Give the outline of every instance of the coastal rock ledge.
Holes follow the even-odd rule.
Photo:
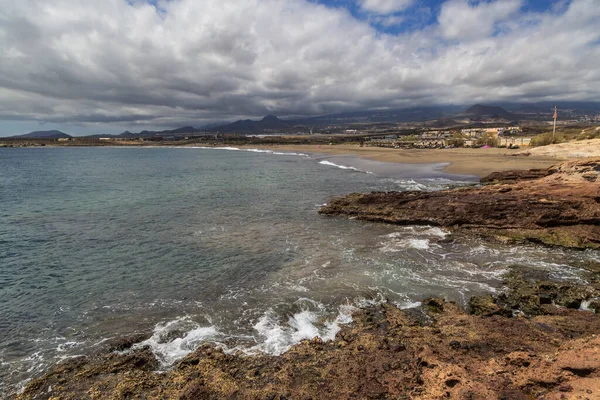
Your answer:
[[[496,296],[480,296],[470,299],[470,314],[454,303],[436,297],[423,300],[421,308],[405,311],[386,303],[357,311],[353,316],[354,322],[343,327],[334,340],[325,342],[318,338],[302,341],[280,356],[229,354],[211,344],[203,345],[168,371],[156,372],[158,362],[148,348],[126,348],[139,339],[123,340],[104,353],[65,360],[43,376],[30,382],[18,399],[62,399],[66,400],[93,399],[271,399],[275,400],[344,399],[412,399],[427,400],[442,399],[513,400],[536,399],[600,399],[600,314],[579,309],[584,302],[597,311],[600,304],[592,305],[600,293],[597,272],[591,272],[586,285],[534,280],[525,269],[513,266],[505,282],[507,290]]]
[[[589,158],[559,164],[544,170],[512,171],[495,173],[481,179],[482,186],[427,192],[420,191],[355,193],[332,199],[329,204],[321,208],[319,212],[325,215],[342,215],[362,220],[407,225],[426,225],[443,227],[451,230],[472,233],[505,241],[527,241],[572,248],[600,248],[600,158]]]

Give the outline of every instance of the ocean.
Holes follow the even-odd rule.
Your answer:
[[[452,235],[439,228],[395,226],[320,216],[316,211],[333,196],[357,192],[401,190],[434,190],[476,183],[474,177],[443,174],[438,164],[387,164],[347,157],[222,148],[98,148],[48,148],[0,149],[0,394],[12,393],[62,359],[95,351],[108,339],[139,332],[153,332],[152,337],[139,345],[150,345],[165,370],[205,341],[218,344],[228,351],[280,354],[299,341],[316,336],[331,340],[343,324],[351,323],[353,310],[387,300],[402,308],[417,307],[427,296],[442,296],[465,305],[471,295],[502,290],[502,275],[510,264],[545,270],[559,279],[580,280],[577,264],[587,258],[599,258],[598,252],[580,252],[529,246],[492,245],[477,239]]]

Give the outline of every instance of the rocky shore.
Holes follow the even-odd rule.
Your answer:
[[[213,345],[205,344],[167,371],[158,371],[159,363],[149,348],[134,346],[148,337],[143,334],[108,343],[101,353],[66,360],[41,377],[31,381],[17,399],[453,399],[600,399],[600,304],[600,264],[592,258],[580,266],[586,270],[578,283],[553,281],[550,274],[508,264],[503,289],[497,293],[471,298],[467,310],[440,298],[424,299],[420,308],[401,310],[387,303],[356,311],[351,324],[344,326],[333,341],[324,342],[318,338],[301,342],[280,356],[228,354]],[[417,192],[354,194],[334,200],[320,211],[328,215],[342,215],[367,220],[409,225],[422,224],[446,227],[457,232],[482,235],[495,240],[527,241],[578,248],[600,248],[600,158],[563,163],[544,170],[495,174],[483,179],[483,186],[436,192]]]
[[[342,215],[362,220],[384,222],[403,225],[431,225],[505,241],[527,241],[573,248],[600,248],[600,157],[562,163],[546,169],[523,171],[510,171],[491,174],[481,180],[483,186],[432,192],[390,192],[356,193],[333,199],[319,211],[322,215]]]
[[[403,312],[389,303],[358,311],[352,324],[343,328],[334,341],[324,342],[318,338],[300,343],[281,356],[228,354],[211,345],[203,346],[177,364],[172,370],[159,373],[157,361],[148,348],[132,349],[131,345],[141,340],[139,336],[108,344],[105,353],[67,360],[42,377],[31,381],[18,399],[333,399],[596,399],[600,397],[600,318],[592,311],[580,311],[583,303],[599,310],[600,304],[592,302],[600,293],[597,272],[590,272],[587,284],[576,285],[549,281],[543,275],[530,276],[526,270],[514,266],[506,278],[506,290],[497,296],[473,297],[468,312],[438,297],[424,300],[421,308]],[[597,271],[600,265],[589,266]]]

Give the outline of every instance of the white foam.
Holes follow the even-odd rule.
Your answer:
[[[336,164],[329,161],[323,160],[324,161],[320,161],[319,164],[336,167],[341,169],[359,171],[360,173],[360,170],[354,167],[352,167],[341,165]]]
[[[445,231],[442,229],[438,227],[431,227],[421,233],[423,234],[428,234],[426,235],[436,236],[440,238],[444,238],[449,235],[449,232]]]
[[[382,243],[383,247],[381,249],[382,252],[399,252],[408,249],[426,250],[430,249],[431,244],[429,239],[423,239],[410,238],[406,239]]]
[[[409,191],[424,191],[428,189],[427,185],[422,184],[411,179],[407,180],[392,180],[392,182],[398,185],[403,189]]]
[[[352,322],[352,313],[357,309],[352,306],[346,305],[340,307],[338,314],[335,319],[326,321],[320,328],[318,323],[321,318],[321,313],[308,310],[304,310],[289,317],[287,323],[282,324],[275,314],[271,309],[266,312],[253,327],[257,332],[262,341],[248,350],[247,353],[263,352],[274,355],[279,355],[285,352],[292,346],[302,340],[318,337],[325,341],[330,340],[334,340],[336,335],[340,330],[342,325]]]
[[[583,311],[586,311],[595,312],[595,310],[590,308],[591,303],[598,300],[598,298],[593,298],[585,300],[582,301],[579,309]]]
[[[405,310],[403,309],[408,309],[420,307],[422,304],[421,302],[417,301],[416,302],[410,301],[407,301],[403,302],[394,302],[394,306],[395,305],[399,308]]]
[[[233,147],[203,147],[206,149],[226,150],[233,151],[241,151],[241,149]]]
[[[58,351],[56,352],[64,352],[68,350],[72,349],[76,347],[81,344],[79,342],[71,341],[70,341],[58,345],[56,350]]]
[[[443,238],[447,237],[450,233],[438,227],[427,227],[413,226],[404,227],[401,231],[391,233],[384,236],[391,238],[401,238],[406,236],[409,234],[417,236],[430,236],[434,237]]]
[[[218,147],[196,146],[184,146],[180,148],[184,148],[202,149],[219,150],[238,151],[249,152],[278,155],[296,156],[305,157],[311,157],[308,155],[303,153],[287,152],[281,152],[269,150],[262,149],[248,148],[240,148],[224,146],[225,147]]]
[[[188,317],[184,317],[162,324],[158,324],[155,328],[152,336],[148,339],[135,345],[134,348],[141,348],[149,345],[152,351],[163,367],[168,367],[184,357],[193,351],[203,342],[214,340],[222,334],[213,326],[208,326],[202,327],[195,323]],[[184,336],[170,341],[165,341],[169,334],[180,330],[187,330]],[[191,324],[194,329],[188,330]]]

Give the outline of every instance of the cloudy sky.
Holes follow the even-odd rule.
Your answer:
[[[284,117],[373,108],[394,108],[417,105],[491,103],[497,101],[600,100],[600,0],[481,0],[93,0],[0,0],[0,136],[40,129],[59,129],[72,134],[115,133],[130,130],[171,128],[274,114]]]

